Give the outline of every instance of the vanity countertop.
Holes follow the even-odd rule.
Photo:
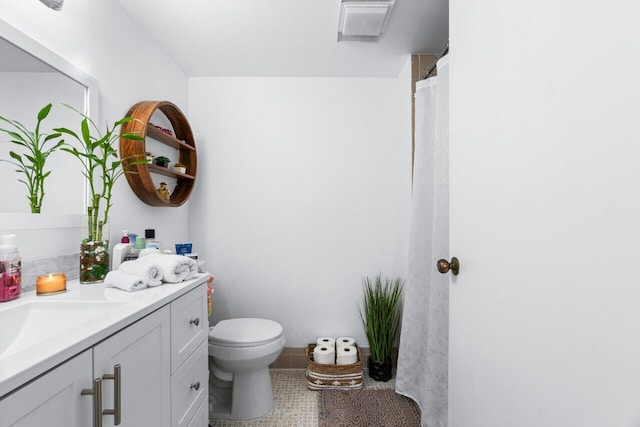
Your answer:
[[[23,306],[33,303],[46,308],[38,317],[25,315],[23,324],[0,324],[0,340],[7,341],[11,339],[29,341],[24,338],[29,334],[28,328],[40,328],[37,333],[46,337],[33,344],[28,342],[13,346],[0,342],[0,398],[10,392],[77,354],[93,346],[108,337],[193,289],[207,280],[210,275],[206,273],[197,275],[194,279],[174,284],[166,283],[160,286],[149,288],[134,292],[128,292],[113,288],[108,288],[103,284],[80,285],[77,280],[68,282],[66,292],[58,295],[44,296],[37,296],[35,291],[27,292],[16,300],[0,304],[0,320],[3,311],[28,312]],[[83,318],[76,323],[70,316],[74,316],[73,312],[76,307],[82,310]],[[43,316],[51,316],[51,323],[47,323]],[[58,323],[64,324],[64,327],[51,326]],[[96,311],[93,317],[91,311],[95,306]],[[63,307],[75,307],[70,310]]]

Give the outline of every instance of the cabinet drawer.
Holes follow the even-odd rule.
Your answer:
[[[206,284],[203,284],[171,303],[171,372],[174,373],[187,359],[196,348],[203,342],[207,342],[208,330]]]
[[[189,423],[187,427],[209,427],[208,401],[206,398],[201,404],[193,418]]]
[[[178,370],[171,378],[171,408],[172,426],[186,426],[192,419],[202,403],[207,401],[208,391],[208,345],[204,341],[182,366]]]

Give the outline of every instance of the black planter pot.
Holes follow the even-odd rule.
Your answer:
[[[392,365],[390,360],[383,362],[374,362],[369,355],[368,362],[368,368],[369,376],[373,379],[377,381],[387,381],[392,378]]]
[[[169,164],[170,161],[162,159],[156,158],[154,162],[158,166],[167,168]]]

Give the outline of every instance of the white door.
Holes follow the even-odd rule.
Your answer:
[[[545,0],[534,2],[452,0],[450,4],[451,39],[450,182],[450,254],[461,259],[460,275],[450,281],[450,346],[449,423],[451,427],[545,426],[640,426],[640,56],[637,8],[630,1],[609,3]]]
[[[94,377],[103,377],[103,409],[114,410],[114,380],[104,377],[104,375],[113,375],[115,366],[119,364],[121,371],[121,427],[137,427],[148,426],[167,427],[171,425],[170,416],[170,307],[164,307],[133,324],[94,347]],[[114,426],[115,415],[106,414],[102,416],[103,426],[107,427]]]

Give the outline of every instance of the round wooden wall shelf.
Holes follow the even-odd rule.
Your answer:
[[[134,133],[144,138],[141,142],[120,138],[120,158],[144,159],[146,155],[146,148],[145,144],[147,137],[176,149],[179,154],[179,162],[186,166],[186,172],[182,173],[153,164],[128,165],[124,162],[125,170],[136,172],[125,174],[128,182],[135,194],[144,202],[152,206],[176,207],[185,203],[189,197],[195,183],[197,166],[197,159],[195,143],[189,123],[178,107],[169,101],[143,101],[134,105],[126,115],[135,119],[121,126],[121,133]],[[177,178],[177,184],[168,201],[161,197],[157,192],[151,176],[152,173]],[[168,134],[154,126],[150,121],[152,116],[156,110],[160,110],[167,118],[172,125],[175,137]]]

